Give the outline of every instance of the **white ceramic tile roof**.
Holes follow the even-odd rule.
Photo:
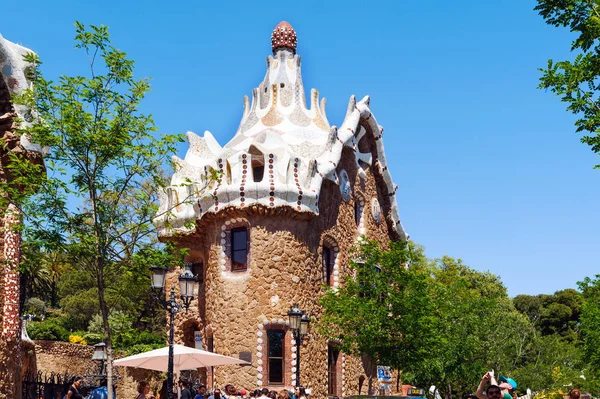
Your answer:
[[[325,113],[325,98],[319,102],[319,91],[311,89],[310,108],[307,108],[301,72],[301,60],[290,47],[274,48],[274,56],[267,57],[267,70],[264,80],[252,93],[252,102],[245,96],[242,120],[234,137],[222,147],[207,130],[203,137],[187,132],[189,147],[184,159],[174,158],[179,168],[173,176],[168,192],[161,199],[159,216],[156,220],[161,237],[193,231],[194,222],[207,213],[215,213],[227,207],[244,208],[254,204],[260,204],[266,207],[290,207],[299,212],[319,213],[318,205],[323,179],[328,179],[340,184],[336,169],[345,146],[353,149],[359,172],[363,172],[358,160],[379,169],[391,198],[391,215],[393,228],[404,239],[408,238],[399,219],[395,195],[397,187],[393,184],[386,162],[382,138],[383,130],[371,113],[368,96],[358,102],[351,96],[345,118],[340,128],[330,126]],[[377,162],[374,166],[371,153],[360,153],[358,143],[368,131],[361,124],[369,125],[376,144]],[[255,165],[264,165],[263,179],[256,179],[252,172]]]

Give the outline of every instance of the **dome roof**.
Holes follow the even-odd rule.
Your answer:
[[[159,235],[166,236],[193,231],[193,223],[208,213],[217,213],[226,208],[247,209],[250,205],[259,204],[268,208],[286,207],[298,212],[319,215],[319,198],[324,178],[340,184],[342,180],[339,175],[346,172],[338,169],[344,147],[351,148],[360,175],[365,176],[359,161],[377,169],[387,188],[391,208],[390,225],[400,237],[407,238],[398,216],[395,195],[396,187],[393,183],[386,164],[382,140],[383,130],[371,113],[368,96],[357,102],[352,95],[342,127],[330,126],[326,116],[324,98],[319,102],[319,92],[312,88],[308,108],[302,78],[300,57],[295,54],[296,34],[288,23],[282,22],[275,29],[272,36],[273,56],[267,56],[267,70],[263,81],[252,92],[252,100],[245,96],[243,116],[236,133],[228,143],[222,147],[207,130],[202,138],[191,132],[186,135],[190,145],[184,160],[174,157],[177,167],[167,195],[161,199],[160,214],[166,215],[156,220],[159,227]],[[374,137],[376,156],[369,150],[362,153],[358,144],[368,134]]]

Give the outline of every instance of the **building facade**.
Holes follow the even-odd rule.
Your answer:
[[[21,252],[21,239],[17,228],[21,221],[18,207],[6,199],[7,193],[0,193],[3,198],[0,207],[0,398],[21,399],[21,362],[20,279],[18,270]],[[5,39],[0,35],[0,181],[4,183],[14,182],[9,169],[12,155],[21,156],[34,163],[42,163],[41,149],[29,141],[27,137],[19,136],[15,125],[17,117],[25,118],[26,110],[12,104],[11,96],[29,86],[25,73],[27,65],[23,62],[23,55],[31,51]]]
[[[176,159],[179,168],[172,178],[172,184],[161,202],[160,216],[156,219],[161,240],[170,240],[189,250],[188,259],[199,279],[199,295],[189,312],[177,314],[176,334],[179,342],[193,346],[195,336],[201,335],[204,347],[219,353],[249,360],[252,365],[223,367],[208,371],[207,381],[220,386],[229,383],[248,389],[267,387],[276,389],[295,386],[298,354],[288,323],[287,311],[296,303],[314,319],[319,319],[321,311],[318,301],[326,285],[337,288],[347,272],[351,249],[364,237],[378,241],[385,247],[390,240],[406,240],[407,236],[399,219],[395,196],[396,189],[387,167],[382,139],[383,130],[371,112],[368,96],[359,101],[351,96],[343,124],[338,128],[329,124],[325,111],[325,99],[319,101],[319,92],[312,88],[307,108],[299,57],[296,53],[297,34],[287,22],[281,22],[271,36],[273,56],[268,56],[266,77],[252,93],[252,101],[244,97],[244,111],[238,130],[230,141],[222,147],[207,130],[203,137],[188,132],[189,149],[184,159]],[[367,393],[365,381],[374,372],[368,362],[340,353],[335,342],[329,342],[313,329],[301,346],[300,382],[317,398]],[[175,282],[177,271],[170,273],[171,283]]]

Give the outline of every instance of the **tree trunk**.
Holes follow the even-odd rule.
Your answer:
[[[113,354],[110,334],[110,330],[108,309],[105,301],[104,290],[103,267],[99,267],[98,287],[99,301],[100,304],[105,334],[106,354],[107,356],[106,365],[107,383],[108,397],[113,398],[113,367],[112,369]],[[98,264],[103,264],[102,260],[98,258]]]

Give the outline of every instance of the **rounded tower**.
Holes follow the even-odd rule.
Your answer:
[[[383,130],[371,113],[368,96],[358,101],[352,96],[341,128],[329,125],[325,110],[325,99],[319,101],[318,90],[312,89],[308,108],[301,73],[301,58],[296,54],[297,36],[290,23],[280,22],[271,35],[273,56],[267,56],[267,70],[263,81],[252,92],[252,99],[244,97],[244,110],[239,127],[229,142],[222,147],[207,130],[202,138],[188,131],[189,148],[184,159],[174,158],[179,167],[172,179],[172,185],[161,201],[160,217],[156,220],[161,240],[171,240],[190,250],[187,260],[193,263],[200,282],[198,299],[193,312],[178,314],[176,329],[179,342],[192,345],[194,333],[202,336],[204,347],[222,354],[248,359],[250,365],[217,368],[206,373],[207,384],[222,386],[228,383],[247,389],[292,387],[296,385],[296,371],[299,366],[302,385],[311,389],[314,397],[357,394],[367,373],[360,360],[340,353],[333,342],[329,342],[312,330],[298,352],[289,328],[287,312],[296,303],[316,320],[321,312],[318,301],[326,285],[337,288],[345,272],[351,248],[364,236],[386,245],[390,239],[407,239],[397,213],[394,186],[387,168],[382,140]]]

